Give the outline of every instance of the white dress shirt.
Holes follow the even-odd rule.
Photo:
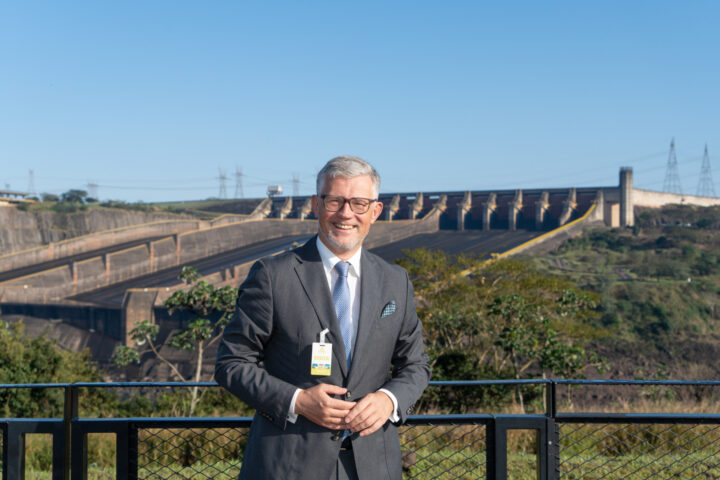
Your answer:
[[[357,337],[358,325],[360,309],[360,291],[361,259],[362,247],[351,257],[347,261],[350,265],[347,278],[350,295],[351,312],[353,336],[352,337],[354,351],[354,343]],[[335,269],[335,265],[342,260],[333,253],[321,240],[319,235],[316,240],[316,244],[324,267],[329,289],[331,293],[339,275]],[[393,404],[393,411],[389,418],[393,422],[398,422],[400,419],[397,412],[398,408],[397,400],[394,394],[388,390],[382,388],[377,391],[385,392],[391,400]],[[298,395],[302,389],[297,389],[292,398],[287,419],[290,423],[295,423],[297,416],[295,412],[295,403]]]

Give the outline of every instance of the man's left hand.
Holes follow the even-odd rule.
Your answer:
[[[376,431],[389,419],[394,407],[392,401],[388,395],[383,392],[375,392],[365,396],[351,409],[345,420],[348,429],[362,436],[370,435]]]

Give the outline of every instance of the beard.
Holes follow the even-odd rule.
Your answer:
[[[364,239],[364,235],[363,237],[358,236],[353,240],[349,242],[342,242],[331,234],[326,235],[321,230],[321,238],[327,241],[329,247],[338,251],[343,252],[351,251],[361,244]]]

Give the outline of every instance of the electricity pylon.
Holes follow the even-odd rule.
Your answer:
[[[706,143],[705,147],[703,159],[697,191],[697,196],[715,197],[714,184],[712,178],[708,149]]]
[[[682,194],[682,190],[678,170],[677,160],[675,151],[674,138],[671,141],[670,150],[668,159],[663,191],[670,193]]]

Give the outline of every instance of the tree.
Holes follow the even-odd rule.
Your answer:
[[[503,295],[495,298],[488,307],[489,313],[494,321],[496,339],[495,345],[499,347],[510,365],[515,379],[520,379],[530,367],[535,366],[545,378],[547,372],[564,377],[582,377],[585,369],[592,365],[601,367],[602,363],[596,355],[589,353],[579,344],[578,340],[560,333],[551,320],[580,315],[597,306],[586,294],[569,289],[563,291],[550,304],[529,303],[527,299],[518,294]],[[521,409],[525,409],[524,400],[521,389],[516,385],[516,397]]]
[[[11,324],[0,319],[0,384],[64,383],[81,382],[96,382],[102,380],[102,373],[90,360],[90,351],[78,353],[60,349],[55,342],[43,336],[32,338],[27,335],[22,320]],[[39,389],[24,388],[0,391],[0,417],[54,417],[62,415],[64,399],[62,389]],[[98,400],[103,397],[104,392],[90,391],[83,406],[86,411],[96,411],[104,403]]]
[[[176,310],[189,312],[192,318],[184,328],[172,335],[167,344],[170,348],[192,352],[194,367],[192,375],[184,375],[176,364],[166,358],[161,354],[157,339],[159,332],[159,326],[146,320],[139,323],[130,333],[131,337],[136,343],[136,347],[119,346],[114,353],[114,361],[117,365],[124,366],[140,360],[140,354],[149,350],[153,355],[168,366],[179,381],[188,382],[202,382],[202,368],[206,349],[220,339],[234,309],[238,289],[229,286],[217,288],[203,280],[198,281],[199,275],[194,267],[185,266],[178,277],[192,286],[187,290],[177,290],[164,302],[171,314]],[[200,389],[196,386],[190,388],[190,402],[185,413],[192,416],[201,397]],[[138,348],[143,348],[142,353]]]
[[[71,189],[61,194],[60,201],[64,203],[77,203],[81,204],[86,202],[87,198],[87,192],[83,190],[75,189]]]
[[[567,377],[580,377],[588,366],[600,365],[599,358],[584,349],[587,340],[603,333],[595,322],[598,315],[594,299],[568,280],[540,274],[525,263],[513,260],[484,262],[476,258],[452,257],[440,252],[418,250],[406,252],[406,257],[398,262],[407,269],[416,287],[418,313],[423,323],[425,340],[435,380],[459,380],[485,378],[516,379],[548,374]],[[454,389],[453,393],[437,389],[429,390],[423,398],[423,402],[457,411],[464,411],[484,405],[494,405],[513,397],[523,410],[528,399],[517,386],[513,395],[504,387],[481,389]]]

